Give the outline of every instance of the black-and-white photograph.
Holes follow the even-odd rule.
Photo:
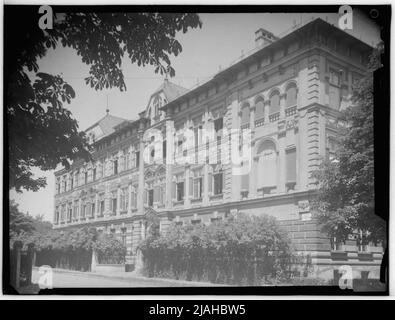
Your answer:
[[[52,294],[73,289],[77,293],[84,289],[131,290],[135,293],[152,288],[195,291],[207,295],[215,293],[232,294],[245,289],[270,295],[271,290],[292,290],[292,294],[388,294],[389,138],[389,73],[389,60],[384,59],[390,48],[382,33],[390,28],[390,6],[302,6],[211,7],[187,6],[97,6],[15,5],[6,3],[4,7],[3,76],[4,115],[3,214],[3,293],[13,295]],[[379,126],[376,115],[377,109],[381,110]]]

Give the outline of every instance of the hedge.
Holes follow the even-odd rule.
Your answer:
[[[240,214],[236,217],[215,222],[209,225],[204,224],[179,226],[172,224],[166,234],[158,236],[149,236],[138,246],[143,255],[144,271],[148,277],[163,277],[219,283],[243,285],[257,285],[270,281],[288,278],[292,273],[291,267],[295,259],[291,249],[289,240],[273,218],[265,215],[261,216],[253,216]]]

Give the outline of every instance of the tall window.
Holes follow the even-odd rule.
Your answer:
[[[128,170],[129,169],[130,157],[129,152],[127,148],[126,147],[123,151],[124,163],[124,170]]]
[[[95,199],[93,198],[91,198],[90,205],[90,210],[89,214],[90,218],[94,218],[95,214],[96,205],[95,204]]]
[[[74,219],[78,219],[79,213],[79,201],[77,200],[74,201],[73,213],[73,217]]]
[[[99,210],[100,216],[103,216],[104,215],[105,207],[105,201],[104,194],[100,194],[99,197]]]
[[[223,173],[221,170],[220,172],[214,173],[213,176],[213,191],[214,195],[219,195],[223,193]]]
[[[71,222],[72,216],[72,203],[69,203],[68,207],[67,218],[67,222]]]
[[[329,99],[329,105],[331,108],[338,109],[340,108],[340,82],[341,76],[339,72],[332,69],[330,70],[329,83],[329,93],[328,91]]]
[[[286,90],[286,107],[290,107],[296,105],[297,103],[297,88],[295,84],[293,83],[289,85],[288,86]]]
[[[87,210],[87,206],[86,199],[83,199],[82,202],[81,217],[83,219],[85,219]]]
[[[241,109],[241,124],[242,126],[248,124],[249,124],[250,120],[250,107],[248,103],[244,103]]]
[[[59,223],[59,207],[56,207],[55,212],[55,214],[54,223],[57,224]]]
[[[259,120],[264,119],[264,100],[260,97],[259,97],[256,102],[255,107],[255,120]]]
[[[120,203],[120,207],[121,211],[127,211],[128,207],[128,188],[122,188],[121,190]]]
[[[135,167],[139,167],[140,163],[140,151],[136,151],[135,154]]]
[[[61,190],[61,185],[59,177],[57,180],[56,186],[56,190],[57,194],[60,194]]]
[[[190,178],[190,194],[192,195],[193,199],[201,199],[203,195],[203,177],[202,170],[196,170],[193,172],[193,176],[194,177]]]
[[[277,155],[276,148],[273,142],[269,140],[266,140],[258,146],[257,154],[258,158],[257,171],[257,185],[258,189],[265,188],[272,188],[276,187],[277,183]]]
[[[293,149],[286,150],[286,177],[287,189],[294,189],[296,182],[296,148],[291,148]]]
[[[74,183],[73,174],[70,174],[69,177],[70,185],[70,189],[73,189],[74,188],[73,181]]]
[[[177,185],[177,201],[181,201],[184,200],[184,181],[179,181],[181,182],[177,182],[176,187]]]
[[[84,183],[87,184],[88,182],[88,174],[87,169],[84,173]]]
[[[271,95],[270,98],[270,102],[269,113],[271,114],[276,113],[280,111],[280,98],[279,93],[278,91],[274,91]]]
[[[124,247],[125,246],[126,248],[126,233],[127,229],[125,228],[121,228],[121,241]]]
[[[136,208],[137,206],[137,186],[133,186],[132,188],[131,199],[131,206],[132,208]]]
[[[93,181],[97,180],[96,179],[97,171],[96,167],[94,168],[93,169]]]
[[[116,215],[117,209],[117,191],[113,191],[111,195],[111,211],[112,215]]]
[[[114,175],[118,174],[118,160],[116,157],[113,161],[113,173]]]
[[[147,190],[147,194],[148,200],[147,198],[148,204],[148,206],[151,207],[153,206],[154,200],[154,189],[149,189]]]

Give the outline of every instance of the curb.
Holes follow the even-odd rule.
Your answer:
[[[194,286],[201,287],[214,287],[218,286],[220,287],[228,285],[223,284],[215,284],[208,282],[189,281],[164,278],[155,278],[157,277],[150,278],[134,274],[130,271],[130,277],[122,274],[109,274],[90,272],[86,272],[74,270],[63,269],[57,268],[52,268],[53,272],[73,274],[99,278],[115,279],[120,280],[131,280],[135,279],[149,282],[153,281],[157,281],[167,283],[171,283],[173,284],[178,283],[184,285]],[[38,270],[39,267],[33,267],[33,270]]]

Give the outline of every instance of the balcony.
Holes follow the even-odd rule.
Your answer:
[[[264,125],[265,121],[264,122],[264,118],[259,119],[255,120],[255,127],[259,127]]]
[[[251,128],[250,127],[250,123],[244,123],[246,124],[242,124],[241,127],[242,130],[247,129]]]
[[[285,109],[285,116],[288,117],[289,117],[296,114],[297,112],[297,108],[296,106],[292,106]]]
[[[279,120],[280,118],[280,112],[275,112],[277,113],[274,113],[270,115],[269,116],[269,122],[274,122]]]

